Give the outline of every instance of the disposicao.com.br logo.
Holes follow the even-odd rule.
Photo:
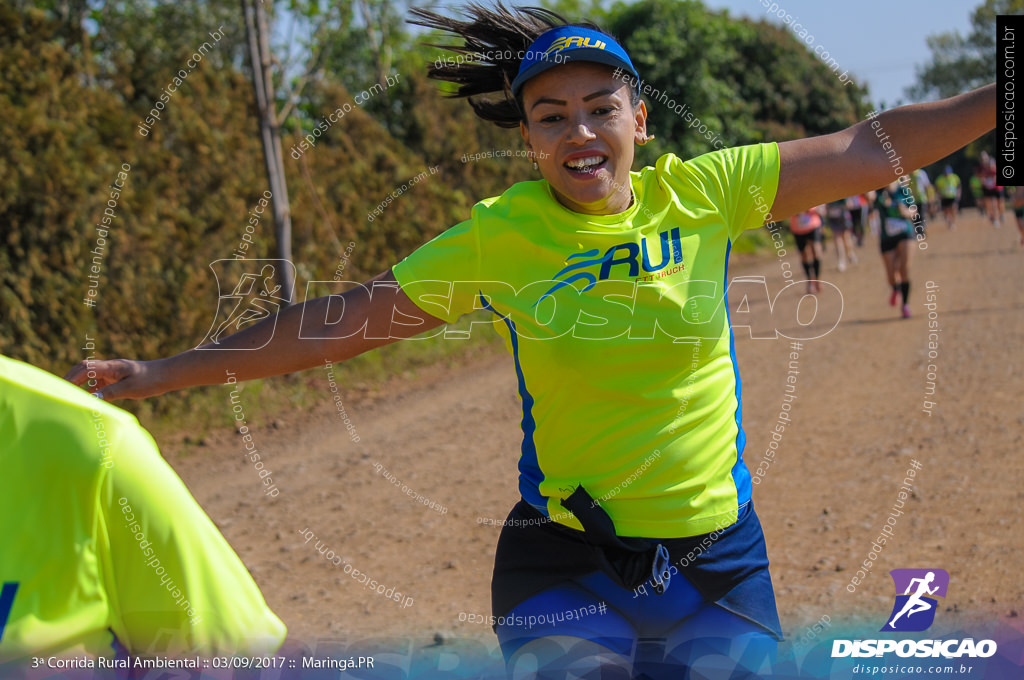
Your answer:
[[[918,632],[926,630],[933,624],[938,607],[938,599],[946,596],[949,584],[949,573],[942,569],[930,568],[926,569],[895,569],[891,571],[895,592],[892,611],[880,632]],[[894,652],[900,657],[988,658],[994,655],[998,647],[992,639],[975,642],[972,638],[939,640],[935,639],[909,640],[881,639],[853,640],[834,640],[831,657],[880,657]]]

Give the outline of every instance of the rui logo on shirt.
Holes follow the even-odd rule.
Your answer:
[[[597,248],[572,255],[567,258],[567,265],[551,278],[558,282],[538,299],[534,306],[563,287],[572,285],[580,281],[587,282],[581,292],[585,292],[594,287],[599,280],[609,279],[613,267],[625,265],[628,269],[625,275],[630,278],[648,280],[680,271],[684,268],[680,235],[680,229],[678,227],[660,233],[658,240],[660,244],[660,261],[656,264],[652,262],[650,241],[654,240],[644,236],[640,242],[630,241],[610,246],[602,256]],[[640,276],[641,266],[646,275]],[[597,266],[596,273],[590,269]]]

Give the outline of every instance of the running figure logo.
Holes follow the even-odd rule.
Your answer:
[[[224,337],[273,315],[289,303],[275,280],[278,267],[286,266],[292,268],[294,281],[294,265],[287,260],[245,259],[224,259],[209,264],[217,279],[219,299],[216,315],[209,332],[201,345],[210,345],[201,349],[222,349],[218,346]],[[259,346],[245,349],[257,350]],[[244,268],[238,272],[239,265]],[[224,293],[230,287],[230,293]],[[272,338],[272,333],[267,342]]]
[[[894,606],[888,621],[881,631],[917,632],[925,630],[933,624],[938,602],[935,597],[946,597],[950,577],[944,569],[934,569],[897,569],[890,571],[896,590]]]

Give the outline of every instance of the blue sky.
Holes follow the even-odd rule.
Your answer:
[[[847,70],[869,86],[871,99],[876,105],[884,101],[887,109],[904,99],[904,89],[915,82],[915,67],[928,61],[930,54],[925,41],[928,35],[956,30],[966,35],[970,29],[970,14],[982,0],[867,0],[839,2],[820,0],[764,0],[776,3],[806,27],[820,45]],[[747,16],[755,20],[766,18],[781,24],[782,20],[773,14],[770,18],[761,0],[702,0],[711,9],[728,9],[733,16]]]

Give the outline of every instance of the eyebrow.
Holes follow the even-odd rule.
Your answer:
[[[545,97],[542,97],[535,102],[531,108],[531,110],[540,104],[545,103],[561,106],[565,106],[567,104],[566,100],[562,100]],[[607,89],[603,89],[583,97],[582,101],[587,102],[599,97],[614,94],[616,90]]]
[[[567,102],[564,100],[559,100],[551,98],[544,97],[539,99],[535,102],[531,108],[531,112],[537,106],[541,104],[546,103],[562,106],[566,105]]]

